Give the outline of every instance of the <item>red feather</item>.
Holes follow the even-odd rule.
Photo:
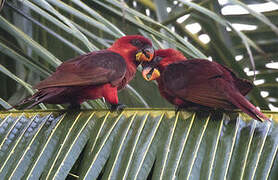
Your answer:
[[[184,108],[195,107],[203,107],[227,109],[233,109],[238,108],[252,117],[257,120],[270,120],[264,115],[244,97],[253,87],[252,83],[244,79],[239,78],[228,68],[217,63],[202,59],[198,59],[186,60],[186,58],[181,56],[181,52],[171,49],[166,49],[164,50],[156,50],[155,55],[162,58],[157,65],[152,64],[152,67],[155,67],[159,69],[161,75],[157,80],[161,95],[174,105]]]
[[[30,108],[42,102],[53,104],[58,104],[69,103],[73,106],[79,107],[81,103],[87,100],[104,97],[106,101],[113,105],[119,105],[117,92],[126,86],[129,81],[132,80],[136,72],[136,69],[139,64],[136,60],[136,54],[139,50],[152,48],[151,40],[139,35],[132,35],[130,36],[125,36],[115,41],[115,43],[108,49],[88,53],[67,61],[61,64],[52,75],[35,86],[35,88],[39,91],[30,97],[25,99],[15,106],[19,106],[28,103],[32,103],[26,108]]]

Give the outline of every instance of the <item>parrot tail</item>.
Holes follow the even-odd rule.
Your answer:
[[[272,121],[268,118],[262,113],[252,104],[239,92],[231,92],[230,90],[229,97],[230,101],[237,107],[247,114],[251,116],[253,118],[257,120],[262,121],[266,120],[267,121]]]
[[[5,110],[10,110],[14,108],[17,109],[29,109],[40,103],[46,99],[46,97],[45,99],[46,94],[42,94],[42,93],[43,92],[39,91],[37,92],[31,96],[29,97],[24,98],[24,99],[15,105],[8,109]],[[31,104],[30,105],[26,107],[22,107],[27,104]]]
[[[31,96],[24,99],[12,107],[6,110],[14,109],[12,108],[21,109],[29,109],[39,104],[40,103],[44,102],[51,103],[51,101],[55,101],[55,102],[59,100],[60,99],[56,97],[61,94],[66,88],[44,88],[46,89],[41,89],[37,92]],[[26,107],[24,107],[24,105],[29,105]]]

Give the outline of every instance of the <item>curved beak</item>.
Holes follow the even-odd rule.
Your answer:
[[[136,61],[143,62],[148,62],[152,60],[154,56],[154,52],[155,52],[153,48],[154,47],[150,47],[148,46],[144,48],[142,48],[138,53],[137,51],[136,57]]]
[[[160,75],[160,71],[159,73],[158,69],[149,67],[147,67],[143,69],[142,72],[142,76],[143,76],[145,80],[149,81],[157,79]]]

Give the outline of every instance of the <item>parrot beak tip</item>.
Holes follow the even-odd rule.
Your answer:
[[[136,61],[143,62],[149,62],[153,59],[154,55],[154,49],[151,47],[147,47],[149,48],[144,48],[137,53],[136,56]]]
[[[140,62],[142,58],[143,53],[142,52],[138,52],[136,55],[136,61],[139,61]]]
[[[142,72],[142,76],[143,76],[145,80],[149,81],[157,79],[160,75],[160,71],[159,73],[158,69],[149,67],[145,67],[147,68],[144,68]]]
[[[150,81],[151,75],[149,74],[151,70],[151,68],[149,67],[145,68],[142,70],[142,75],[145,80]]]

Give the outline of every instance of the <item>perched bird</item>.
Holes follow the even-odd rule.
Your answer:
[[[155,57],[152,61],[143,63],[143,68],[142,75],[148,81],[156,79],[158,83],[159,90],[162,96],[178,108],[200,109],[204,108],[212,109],[216,108],[229,110],[238,108],[249,115],[253,118],[261,121],[269,119],[263,114],[244,97],[253,87],[252,83],[244,79],[239,78],[228,68],[215,62],[203,59],[195,59],[187,60],[181,52],[173,49],[155,50]]]
[[[117,92],[128,84],[133,78],[136,72],[137,67],[141,62],[153,60],[154,52],[151,41],[143,36],[137,35],[128,35],[120,38],[114,42],[112,46],[107,49],[88,53],[69,60],[62,63],[53,74],[33,87],[38,90],[34,95],[25,99],[17,105],[15,107],[31,103],[27,108],[31,108],[39,103],[60,104],[69,103],[71,108],[80,108],[80,104],[85,101],[91,99],[91,100],[104,97],[107,102],[111,104],[111,110],[115,110],[122,109],[125,105],[119,104]]]

